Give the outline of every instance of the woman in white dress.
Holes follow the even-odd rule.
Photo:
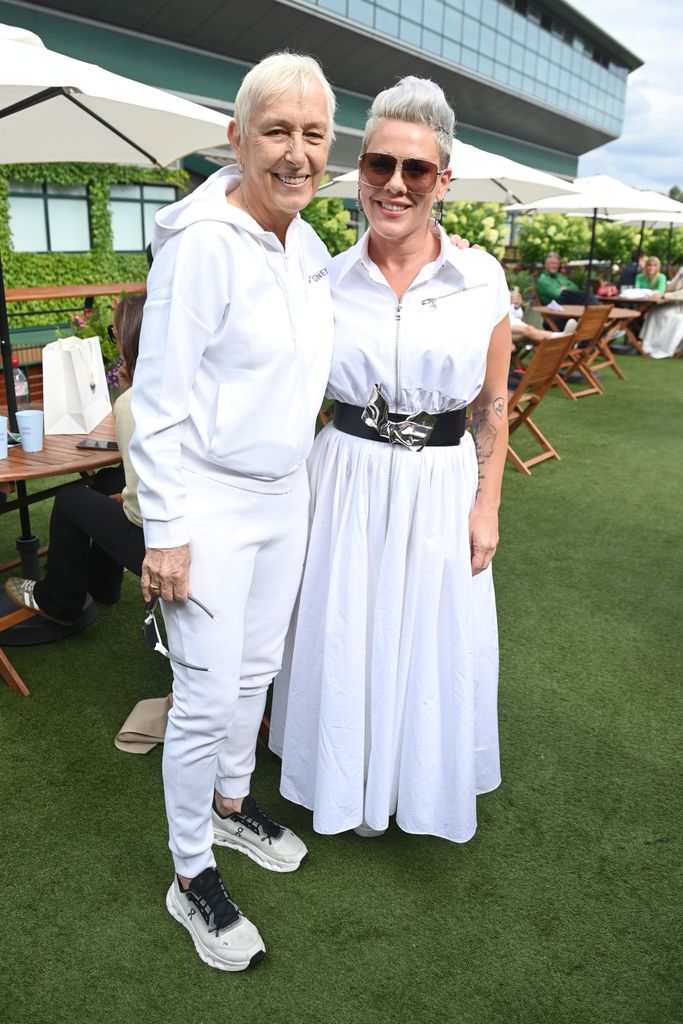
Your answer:
[[[383,832],[392,813],[402,830],[466,842],[476,830],[476,794],[493,790],[500,782],[497,730],[497,631],[490,563],[498,541],[498,510],[507,439],[506,383],[510,357],[509,292],[499,262],[481,250],[456,250],[429,215],[447,189],[454,117],[439,86],[410,76],[376,98],[367,124],[359,164],[359,198],[371,227],[354,247],[331,262],[330,274],[335,310],[335,351],[328,392],[335,401],[334,421],[318,437],[308,464],[312,489],[311,533],[289,670],[277,679],[271,744],[283,757],[281,790],[286,797],[313,810],[315,831],[332,834],[353,828],[366,836]],[[472,433],[464,432],[466,407],[473,409]]]
[[[667,283],[661,304],[651,308],[645,321],[642,338],[644,352],[653,358],[660,359],[674,356],[683,347],[683,267],[681,267],[673,279]]]

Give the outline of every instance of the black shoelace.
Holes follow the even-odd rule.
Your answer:
[[[185,892],[188,898],[198,909],[205,921],[210,931],[218,932],[237,921],[239,917],[239,912],[223,883],[220,875],[215,868],[207,868],[191,882],[189,887]]]
[[[258,834],[263,834],[270,840],[278,838],[282,833],[282,828],[265,814],[253,798],[249,795],[243,799],[242,810],[235,812],[230,816],[232,820],[244,825],[252,831]]]

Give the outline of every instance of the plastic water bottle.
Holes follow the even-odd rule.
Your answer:
[[[29,387],[27,378],[19,365],[18,358],[14,357],[12,359],[14,386],[17,410],[28,408],[29,402]]]

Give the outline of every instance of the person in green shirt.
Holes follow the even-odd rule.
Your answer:
[[[560,256],[555,252],[549,252],[544,263],[544,269],[539,276],[536,282],[536,289],[541,305],[547,305],[552,301],[569,304],[582,302],[582,298],[578,297],[580,290],[576,284],[559,271],[560,265]]]
[[[636,277],[635,284],[636,288],[648,289],[654,291],[664,294],[666,287],[666,278],[665,274],[661,272],[661,264],[659,258],[652,256],[647,258],[644,268]]]

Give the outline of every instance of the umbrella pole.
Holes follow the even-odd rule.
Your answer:
[[[666,262],[667,270],[667,277],[670,273],[671,269],[671,259],[672,243],[673,229],[674,225],[672,221],[670,224],[668,239],[667,250],[667,258]]]
[[[12,356],[1,253],[0,256],[0,344],[7,401],[9,426],[13,432],[17,432],[16,409],[16,401],[12,363]],[[21,557],[22,571],[25,578],[40,580],[40,568],[37,555],[39,540],[32,532],[28,507],[24,505],[19,509],[21,529],[21,536],[17,538],[16,545]],[[16,483],[18,499],[25,499],[27,492],[24,480]]]
[[[9,425],[12,431],[17,431],[16,412],[16,403],[12,365],[12,356],[4,282],[1,253],[0,255],[0,347],[6,391]]]
[[[593,257],[595,238],[597,215],[597,208],[594,208],[593,214],[591,239],[588,266],[587,270],[586,289],[587,293],[591,291],[591,280]]]
[[[645,221],[641,221],[641,227],[639,241],[637,248],[642,251],[643,240],[644,236],[645,225]]]

